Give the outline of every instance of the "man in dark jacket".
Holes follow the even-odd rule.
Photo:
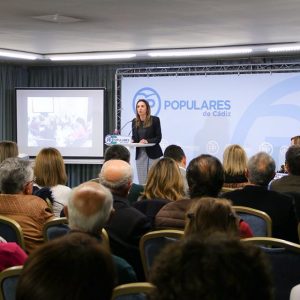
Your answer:
[[[146,216],[136,209],[130,206],[127,196],[131,186],[133,174],[132,167],[126,162],[122,160],[116,160],[112,159],[104,163],[99,174],[99,179],[100,183],[109,188],[113,196],[113,207],[115,211],[107,225],[106,228],[109,234],[111,246],[113,253],[122,257],[132,264],[136,271],[140,280],[143,273],[138,248],[140,238],[152,228]]]
[[[271,156],[264,152],[260,152],[249,159],[246,175],[250,184],[241,189],[230,192],[224,194],[223,197],[232,200],[233,205],[246,206],[266,212],[272,218],[272,227],[273,237],[287,240],[298,243],[297,224],[293,199],[290,197],[277,192],[268,190],[268,185],[275,175],[275,162]]]
[[[204,196],[217,197],[223,185],[224,179],[224,171],[221,162],[216,157],[209,155],[200,155],[192,160],[189,164],[186,173],[189,189],[190,199],[177,200],[177,201],[166,204],[158,213],[155,220],[155,226],[158,228],[174,228],[183,229],[185,225],[185,215],[194,200],[195,201]]]

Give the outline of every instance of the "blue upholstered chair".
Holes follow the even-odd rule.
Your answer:
[[[66,234],[70,231],[70,229],[68,225],[68,220],[65,216],[61,218],[55,218],[45,223],[43,230],[43,236],[45,241],[54,240],[52,239],[58,238],[65,235]],[[104,227],[100,233],[101,238],[102,236],[103,246],[110,252],[109,237]]]
[[[25,249],[25,245],[23,233],[22,229],[18,222],[10,218],[0,215],[0,236],[4,238],[7,242],[16,242],[24,251]]]
[[[6,269],[1,272],[0,273],[0,300],[15,300],[16,298],[16,291],[18,280],[22,270],[23,266],[14,266],[16,267],[11,267]]]
[[[140,239],[140,243],[139,245],[145,277],[147,278],[151,267],[153,264],[155,258],[167,244],[173,243],[183,237],[185,231],[179,230],[168,229],[170,230],[162,230],[152,231],[147,233]]]
[[[242,239],[242,243],[249,243],[259,245],[266,254],[271,264],[272,270],[273,279],[275,287],[275,300],[284,300],[289,299],[290,293],[292,288],[300,282],[300,245],[294,243],[279,239],[263,237],[258,237],[254,238]]]
[[[113,293],[112,300],[145,300],[147,299],[147,295],[155,288],[151,283],[145,282],[139,282],[135,283],[131,283],[118,286],[114,289]]]
[[[68,226],[68,221],[66,217],[62,217],[64,218],[55,218],[46,222],[44,226],[43,231],[44,240],[47,241],[60,237],[68,233],[70,229]]]
[[[272,237],[272,221],[269,215],[265,212],[248,207],[240,206],[233,206],[233,208],[239,217],[249,224],[252,230],[255,237]]]

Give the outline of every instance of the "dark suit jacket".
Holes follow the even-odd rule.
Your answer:
[[[155,226],[155,217],[156,215],[163,206],[172,201],[164,199],[141,199],[133,204],[133,208],[134,207],[141,212],[146,215],[151,224],[153,230]]]
[[[143,281],[145,280],[138,246],[140,238],[152,228],[146,216],[136,209],[130,206],[129,201],[125,198],[113,194],[113,206],[115,211],[105,228],[108,232],[112,253],[123,258],[131,264],[135,270],[139,281]]]
[[[151,147],[145,147],[146,151],[147,154],[149,158],[154,159],[161,157],[163,154],[162,150],[159,144],[161,140],[162,136],[161,131],[160,120],[159,118],[155,116],[151,116],[152,118],[152,125],[149,127],[145,128],[145,135],[144,139],[145,139],[150,143],[155,143],[155,145]],[[132,123],[132,138],[133,142],[138,143],[141,139],[141,138],[138,133],[138,131],[136,127],[136,119],[134,119]],[[136,148],[136,159],[137,159],[140,149],[141,148]]]
[[[300,176],[292,175],[286,175],[288,176],[283,176],[282,178],[272,181],[270,185],[270,189],[275,191],[283,193],[286,192],[295,192],[300,193]]]
[[[123,241],[132,245],[138,246],[140,237],[150,230],[150,224],[146,216],[136,209],[131,207],[128,200],[117,195],[113,194],[113,206],[115,210],[113,215],[105,228],[108,230],[109,236],[116,236]]]
[[[266,212],[270,216],[272,220],[272,225],[273,237],[282,239],[287,240],[298,243],[297,222],[293,200],[291,197],[282,194],[274,191],[270,191],[265,187],[259,186],[249,185],[241,189],[230,192],[223,194],[223,197],[232,200],[233,205],[250,207],[256,209]]]

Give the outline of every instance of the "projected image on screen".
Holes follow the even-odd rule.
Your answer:
[[[53,147],[58,149],[61,153],[63,157],[70,159],[74,158],[87,159],[99,158],[103,157],[104,147],[104,88],[50,88],[16,88],[17,108],[17,140],[20,152],[25,153],[32,157],[36,156],[41,149],[47,147]]]
[[[69,97],[28,97],[28,104],[28,147],[48,145],[50,143],[56,147],[92,147],[92,116],[87,97],[67,98]]]

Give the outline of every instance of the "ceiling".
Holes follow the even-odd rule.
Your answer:
[[[150,0],[10,0],[6,1],[2,0],[0,12],[0,48],[44,54],[107,51],[123,51],[157,49],[212,47],[242,45],[288,43],[300,42],[300,0],[294,0]],[[73,23],[60,23],[63,16],[76,18],[81,20]],[[53,22],[43,21],[35,17],[50,15]]]

